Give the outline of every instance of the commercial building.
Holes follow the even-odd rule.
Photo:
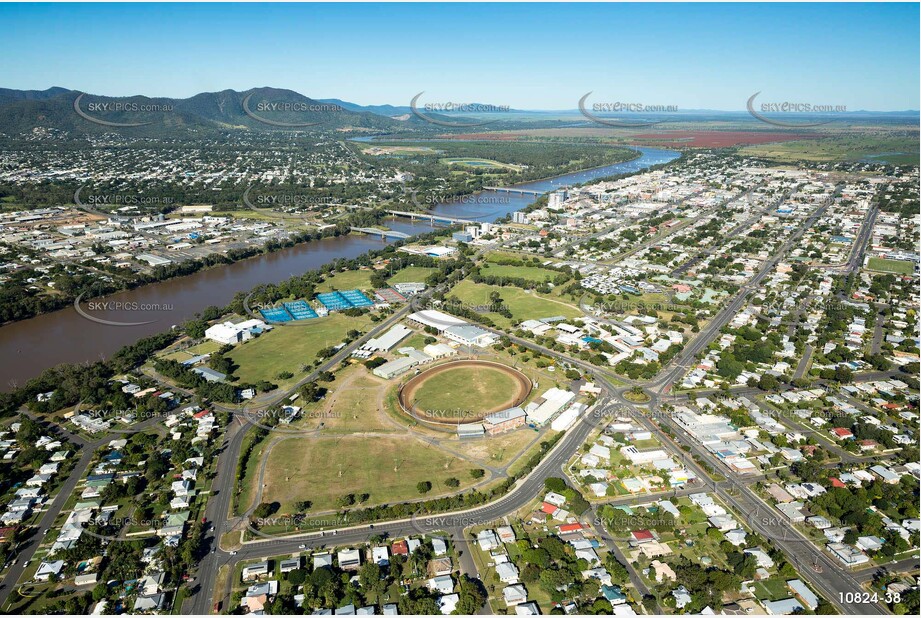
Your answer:
[[[575,397],[574,393],[553,387],[536,400],[527,405],[526,410],[529,421],[537,424],[542,425],[549,421]]]

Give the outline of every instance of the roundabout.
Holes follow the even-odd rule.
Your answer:
[[[436,366],[410,378],[399,390],[398,399],[401,409],[420,422],[451,428],[460,424],[480,422],[491,413],[520,405],[526,400],[532,389],[531,379],[518,370],[500,363],[482,360],[457,360]]]

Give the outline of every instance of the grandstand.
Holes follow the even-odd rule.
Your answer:
[[[296,301],[284,303],[284,307],[291,315],[296,320],[310,319],[318,317],[317,313],[310,306],[305,300],[297,300]]]
[[[344,310],[344,309],[373,306],[374,303],[369,299],[360,291],[356,289],[357,290],[336,291],[318,294],[317,299],[330,311]]]

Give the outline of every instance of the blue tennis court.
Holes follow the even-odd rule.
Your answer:
[[[298,300],[296,301],[283,303],[286,310],[292,315],[295,320],[299,320],[310,319],[318,317],[317,313],[312,309],[306,301],[302,300]]]
[[[374,303],[360,291],[356,289],[341,292],[341,294],[353,307],[363,307],[372,306]]]
[[[317,299],[330,311],[342,310],[347,309],[352,307],[351,303],[339,292],[335,290],[335,292],[322,293],[317,295]]]
[[[259,310],[263,317],[268,322],[288,322],[292,320],[292,317],[284,307],[273,307],[275,308],[261,309]]]

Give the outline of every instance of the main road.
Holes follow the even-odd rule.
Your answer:
[[[246,424],[237,419],[228,431],[214,486],[221,488],[217,500],[211,499],[206,511],[216,525],[207,540],[214,548],[202,561],[198,575],[198,584],[188,602],[189,609],[196,614],[208,613],[213,593],[221,592],[219,599],[225,602],[229,599],[233,568],[238,562],[335,545],[365,544],[372,535],[396,537],[425,533],[443,532],[453,537],[460,547],[467,547],[462,531],[469,526],[501,520],[518,511],[542,493],[546,478],[565,475],[563,466],[581,446],[592,431],[608,418],[613,408],[622,412],[628,404],[604,378],[599,383],[607,396],[570,428],[529,474],[520,480],[504,495],[482,506],[453,512],[303,534],[249,541],[232,554],[217,546],[217,535],[234,527],[239,521],[224,519],[229,513],[232,496],[233,478]],[[844,601],[844,593],[860,591],[860,583],[841,566],[820,552],[806,539],[792,535],[781,514],[750,492],[745,481],[732,476],[726,481],[712,484],[712,490],[738,513],[747,516],[752,528],[775,543],[799,569],[801,574],[832,603],[847,613],[880,614],[886,611],[877,604],[855,604]],[[668,391],[681,376],[687,364],[717,336],[720,330],[744,305],[748,297],[828,206],[824,205],[817,209],[775,253],[717,316],[649,384],[650,410],[658,410],[660,394]],[[675,445],[685,462],[702,479],[708,479],[706,472],[649,417],[641,413],[636,416],[663,439]],[[713,456],[691,438],[669,417],[662,416],[674,434],[703,461]],[[362,341],[402,317],[407,307],[363,338],[342,350],[314,373],[330,368],[343,359]],[[511,337],[515,342],[562,359],[594,375],[598,368],[536,345],[528,340]],[[230,567],[221,591],[216,590],[217,571],[224,565]],[[462,568],[469,571],[472,567],[468,551],[461,555]],[[631,496],[625,502],[638,500]]]

